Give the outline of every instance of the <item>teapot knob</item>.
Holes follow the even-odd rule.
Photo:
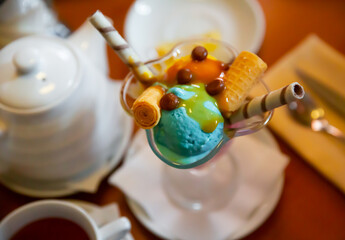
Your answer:
[[[26,49],[20,50],[16,53],[15,54],[13,58],[13,62],[19,74],[27,74],[33,72],[37,67],[39,63],[40,56],[38,50],[33,48],[29,49]]]

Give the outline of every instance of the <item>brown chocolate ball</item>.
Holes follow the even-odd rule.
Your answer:
[[[218,78],[214,80],[206,85],[206,91],[207,91],[209,95],[213,96],[218,94],[222,92],[225,88],[224,80],[220,78]]]
[[[167,93],[161,98],[160,102],[160,106],[163,110],[167,110],[170,111],[177,108],[179,103],[179,99],[178,98],[175,94],[171,93]]]
[[[224,63],[221,63],[221,66],[224,71],[227,71],[230,67],[234,61],[235,59],[235,57],[234,57],[226,63],[222,62]]]
[[[194,48],[192,52],[192,59],[196,61],[202,61],[206,59],[207,58],[208,52],[205,47],[200,46],[198,46]]]
[[[225,71],[229,70],[231,64],[227,63],[221,63],[221,67],[223,71]]]
[[[180,69],[177,73],[177,80],[179,84],[185,84],[189,83],[192,79],[193,76],[191,70],[189,69]]]

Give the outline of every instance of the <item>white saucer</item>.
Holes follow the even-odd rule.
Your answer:
[[[272,190],[272,191],[267,197],[266,201],[255,210],[245,224],[232,236],[227,239],[237,239],[242,238],[248,235],[257,229],[271,214],[279,201],[282,191],[284,183],[284,176],[282,175]],[[143,208],[135,201],[127,197],[127,202],[130,208],[139,221],[148,229],[153,233],[161,238],[166,239],[172,239],[172,236],[165,232],[156,225],[150,218]],[[267,129],[263,129],[258,132],[252,135],[259,139],[262,142],[278,149],[280,148],[273,137]],[[136,151],[132,149],[142,145],[137,143],[139,139],[137,135],[128,151],[126,159],[130,159],[130,155]]]
[[[126,38],[130,44],[144,61],[157,57],[157,55],[154,48],[166,42],[174,42],[193,37],[199,37],[209,32],[216,32],[220,34],[222,40],[230,44],[240,51],[245,50],[253,52],[257,52],[260,48],[265,34],[265,21],[264,14],[259,3],[255,0],[151,0],[137,0],[131,7],[127,15],[124,29]]]
[[[12,190],[18,193],[29,196],[34,197],[44,198],[59,197],[70,195],[84,190],[81,186],[83,181],[90,179],[93,183],[96,182],[100,182],[120,161],[122,157],[131,138],[133,127],[133,123],[131,119],[126,113],[122,112],[120,123],[121,123],[122,135],[119,135],[120,143],[114,151],[113,157],[106,162],[105,165],[100,166],[96,169],[92,169],[88,172],[83,174],[84,177],[78,177],[77,179],[69,181],[68,183],[64,183],[58,184],[54,182],[51,183],[47,182],[43,185],[41,181],[38,183],[30,181],[22,181],[15,179],[0,178],[0,182],[7,187]]]

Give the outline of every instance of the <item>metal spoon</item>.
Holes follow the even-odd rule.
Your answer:
[[[329,123],[324,117],[324,111],[321,107],[317,106],[313,99],[307,94],[305,94],[304,98],[300,100],[292,102],[288,105],[289,112],[294,118],[296,120],[300,123],[311,128],[314,132],[324,132],[340,140],[345,144],[345,136],[343,132],[337,128],[329,124]]]

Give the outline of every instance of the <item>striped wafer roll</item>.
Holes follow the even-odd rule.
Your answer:
[[[148,67],[141,61],[137,55],[133,50],[112,25],[107,19],[100,11],[96,11],[89,19],[91,23],[102,35],[106,40],[113,50],[118,54],[121,59],[133,72],[140,81],[147,83],[153,82],[154,76]]]
[[[225,90],[223,91],[216,97],[220,110],[225,117],[229,117],[231,113],[238,109],[242,104],[246,98],[248,96],[249,92],[258,80],[263,74],[267,68],[267,66],[265,62],[255,54],[246,51],[242,51],[236,58],[226,73],[224,77]]]
[[[282,88],[271,92],[263,96],[254,98],[240,107],[239,109],[232,114],[228,120],[230,124],[238,122],[242,120],[247,119],[256,115],[260,115],[265,112],[272,110],[275,108],[282,106],[296,100],[304,98],[304,89],[299,83],[295,82]]]

